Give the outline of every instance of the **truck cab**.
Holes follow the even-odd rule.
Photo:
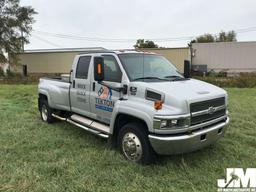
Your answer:
[[[49,123],[56,119],[64,120],[97,135],[107,139],[120,150],[126,159],[136,162],[146,164],[155,162],[157,155],[179,154],[194,151],[215,143],[224,133],[229,120],[227,108],[227,94],[225,90],[207,83],[189,78],[180,74],[173,64],[160,55],[149,53],[133,51],[102,51],[84,53],[76,56],[69,76],[65,78],[41,78],[38,89],[39,93],[38,105],[42,120]]]

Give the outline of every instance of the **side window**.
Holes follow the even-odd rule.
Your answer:
[[[104,80],[106,81],[117,82],[121,82],[122,77],[122,73],[116,60],[114,56],[110,55],[103,55],[104,59],[104,76],[105,76]]]
[[[88,71],[90,63],[91,57],[92,56],[82,56],[84,57],[80,57],[78,62],[77,65],[76,74],[76,78],[83,79],[87,79],[88,75]]]

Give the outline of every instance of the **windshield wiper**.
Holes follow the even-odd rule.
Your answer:
[[[172,75],[168,76],[163,77],[165,78],[183,78],[183,77],[176,75]]]
[[[134,81],[146,79],[153,79],[166,81],[166,79],[164,79],[156,77],[139,77],[141,78],[136,78],[132,80]]]
[[[180,81],[184,80],[188,80],[190,79],[186,78],[176,75],[169,75],[171,76],[166,76],[163,78],[173,78],[170,80],[175,81]]]

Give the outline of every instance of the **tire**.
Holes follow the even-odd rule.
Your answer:
[[[47,100],[41,100],[40,103],[40,113],[42,121],[49,123],[52,123],[54,121],[54,117],[52,115],[52,109],[49,107],[48,102]]]
[[[149,164],[155,163],[157,159],[157,155],[156,154],[152,148],[149,142],[147,133],[145,132],[146,128],[143,124],[139,123],[129,123],[125,125],[124,125],[119,132],[118,137],[118,147],[120,151],[124,156],[124,157],[130,161],[146,165]]]

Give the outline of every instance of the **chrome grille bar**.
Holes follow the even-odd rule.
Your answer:
[[[207,114],[212,114],[217,111],[219,111],[226,108],[226,106],[225,105],[221,105],[223,106],[214,107],[204,110],[196,112],[191,113],[191,116],[194,117]]]

